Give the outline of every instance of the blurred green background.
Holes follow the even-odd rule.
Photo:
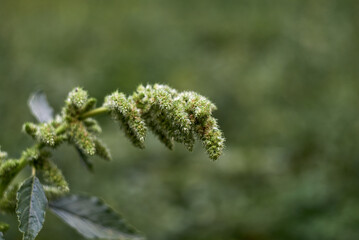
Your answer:
[[[234,0],[129,1],[99,0],[78,1],[2,0],[0,6],[0,145],[14,157],[19,156],[22,150],[33,143],[31,139],[20,131],[24,121],[35,121],[26,104],[30,94],[39,89],[44,90],[56,111],[60,110],[68,92],[76,86],[82,86],[101,102],[104,96],[117,89],[130,95],[139,84],[163,83],[179,90],[194,90],[212,100],[219,107],[215,114],[227,139],[225,153],[217,162],[210,162],[201,146],[197,144],[193,153],[187,152],[182,145],[176,145],[175,152],[168,151],[152,134],[147,138],[145,150],[138,150],[126,139],[118,126],[106,117],[98,118],[103,127],[103,138],[112,151],[114,161],[107,163],[95,158],[95,174],[88,174],[81,164],[75,151],[65,145],[55,152],[56,161],[69,181],[73,192],[88,192],[102,197],[152,240],[224,240],[333,239],[350,240],[359,239],[359,77],[359,2],[347,0],[246,1]],[[39,235],[38,240],[83,239],[49,212],[44,228]],[[11,230],[6,234],[7,239],[20,239],[15,216],[0,218],[12,224]]]

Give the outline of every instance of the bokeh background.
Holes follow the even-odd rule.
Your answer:
[[[102,197],[150,239],[163,240],[258,240],[303,239],[310,240],[333,239],[350,240],[359,239],[359,52],[359,2],[355,0],[297,0],[289,1],[229,0],[133,1],[95,0],[81,1],[1,0],[0,5],[0,145],[13,157],[18,156],[24,148],[32,144],[31,139],[20,131],[24,121],[35,121],[27,106],[27,99],[32,92],[43,89],[56,112],[60,110],[68,92],[76,86],[82,86],[101,103],[104,96],[117,89],[130,95],[139,84],[163,83],[180,90],[194,90],[211,99],[219,107],[215,114],[227,139],[227,147],[222,157],[214,163],[209,160],[199,143],[191,154],[178,144],[173,152],[168,150],[152,135],[147,138],[145,150],[138,150],[127,141],[117,125],[106,117],[98,118],[103,127],[103,138],[112,151],[113,160],[110,164],[95,158],[95,172],[91,174],[82,166],[75,151],[66,145],[55,152],[56,161],[69,181],[73,192],[87,192]],[[38,239],[83,239],[49,212],[47,219]],[[0,218],[13,224],[6,239],[20,239],[15,216],[8,217],[0,215]]]

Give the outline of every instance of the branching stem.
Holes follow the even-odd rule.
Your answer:
[[[101,107],[94,109],[87,112],[81,115],[79,118],[81,120],[91,117],[105,113],[106,113],[110,110],[108,108],[104,107]]]

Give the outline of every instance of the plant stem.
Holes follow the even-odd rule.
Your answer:
[[[65,132],[67,128],[68,125],[65,123],[63,124],[62,124],[58,127],[57,128],[55,132],[56,132],[56,135],[59,135]]]
[[[81,120],[91,117],[105,113],[106,113],[110,110],[108,108],[104,107],[101,107],[94,109],[83,114],[78,118]]]

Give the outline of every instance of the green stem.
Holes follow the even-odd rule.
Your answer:
[[[56,135],[59,135],[65,132],[68,126],[67,123],[64,123],[62,124],[58,127],[57,128],[55,132],[56,132]]]
[[[83,114],[78,118],[81,120],[91,117],[105,113],[106,113],[110,110],[108,108],[104,107],[101,107],[94,109]]]

